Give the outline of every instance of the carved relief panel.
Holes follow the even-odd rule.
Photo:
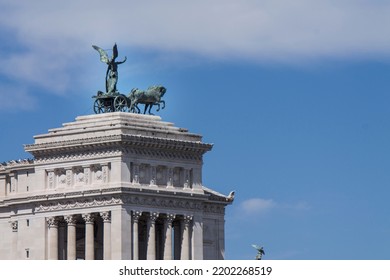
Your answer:
[[[74,167],[73,170],[73,181],[75,186],[85,185],[86,178],[84,173],[84,169],[81,167]]]
[[[193,174],[192,169],[185,168],[181,167],[165,166],[161,165],[153,165],[142,163],[138,163],[130,162],[130,181],[134,184],[139,184],[153,186],[184,188],[192,188],[193,180]]]
[[[96,165],[92,165],[90,169],[92,177],[92,182],[93,184],[98,183],[108,183],[109,179],[109,165],[107,164],[94,164]]]
[[[67,180],[66,180],[67,178],[65,169],[58,169],[55,171],[56,179],[57,177],[56,187],[66,187]]]

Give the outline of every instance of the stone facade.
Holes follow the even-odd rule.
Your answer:
[[[34,136],[35,143],[24,147],[34,156],[33,160],[12,161],[0,165],[0,259],[185,259],[224,259],[224,208],[232,202],[231,198],[203,186],[202,181],[203,154],[212,149],[212,144],[203,143],[201,136],[176,127],[171,123],[162,121],[160,117],[119,112],[77,117],[74,122],[66,123],[60,128],[52,129],[46,134]]]

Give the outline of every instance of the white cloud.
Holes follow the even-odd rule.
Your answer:
[[[366,53],[389,52],[390,40],[389,22],[390,3],[385,1],[351,0],[324,0],[320,1],[306,0],[271,0],[259,1],[251,0],[181,1],[177,0],[159,1],[112,1],[108,6],[106,1],[58,1],[44,0],[38,1],[2,1],[6,4],[1,17],[2,25],[15,30],[22,40],[38,47],[49,44],[56,48],[72,50],[71,44],[79,44],[73,51],[80,47],[82,43],[93,42],[111,45],[115,40],[123,44],[154,48],[162,50],[192,52],[212,56],[223,56],[252,57],[256,59],[277,60],[289,59],[294,56],[344,55]]]
[[[302,211],[309,210],[310,206],[305,202],[287,203],[285,203],[277,202],[272,199],[255,198],[251,198],[251,199],[244,200],[240,205],[240,209],[242,210],[247,214],[262,214],[274,209],[282,209],[291,211]]]
[[[241,209],[246,213],[263,213],[277,206],[277,204],[271,199],[254,198],[243,201],[241,204]]]
[[[156,1],[114,0],[110,2],[100,0],[78,1],[74,0],[62,1],[43,0],[39,1],[24,1],[0,0],[0,34],[12,34],[12,42],[8,41],[7,46],[15,46],[13,50],[1,50],[0,54],[3,58],[3,67],[0,73],[8,78],[34,84],[58,92],[65,92],[74,86],[86,68],[87,58],[92,57],[90,45],[96,44],[104,48],[111,46],[117,40],[120,50],[130,46],[151,49],[165,53],[192,54],[208,57],[212,59],[246,59],[260,62],[299,63],[311,60],[331,57],[378,56],[389,56],[390,49],[390,5],[388,1],[370,0],[323,0],[319,1],[307,0],[248,0],[182,1],[178,0]],[[3,43],[11,38],[2,38]]]

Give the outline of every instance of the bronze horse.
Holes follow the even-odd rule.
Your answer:
[[[145,104],[144,115],[149,107],[148,113],[151,114],[151,109],[153,105],[158,105],[158,109],[155,111],[160,111],[160,104],[162,104],[162,109],[166,108],[165,107],[165,101],[160,99],[165,95],[166,88],[162,86],[150,86],[146,91],[137,89],[139,88],[132,89],[128,97],[131,102],[130,108],[130,112],[140,113],[140,108],[139,110],[138,104]]]

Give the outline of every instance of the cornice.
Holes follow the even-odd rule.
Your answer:
[[[118,135],[111,135],[98,137],[69,140],[25,145],[25,150],[37,157],[40,157],[48,154],[59,153],[64,153],[72,151],[79,151],[81,150],[112,147],[123,147],[143,149],[148,149],[171,150],[178,152],[202,154],[212,149],[212,144],[193,141],[171,139],[167,139],[158,137],[135,135],[124,135],[120,134]]]
[[[176,209],[211,212],[216,213],[222,213],[225,206],[229,203],[221,203],[210,201],[210,195],[187,193],[178,193],[167,191],[162,191],[116,187],[116,188],[89,190],[85,191],[79,191],[64,193],[58,193],[37,195],[23,198],[11,198],[0,203],[0,208],[7,207],[15,207],[18,205],[33,205],[34,212],[45,212],[86,208],[107,206],[120,205],[130,205],[142,207],[155,208]]]
[[[1,171],[12,168],[18,168],[33,167],[34,161],[33,159],[20,159],[18,160],[13,160],[5,162],[0,163],[0,171]]]

